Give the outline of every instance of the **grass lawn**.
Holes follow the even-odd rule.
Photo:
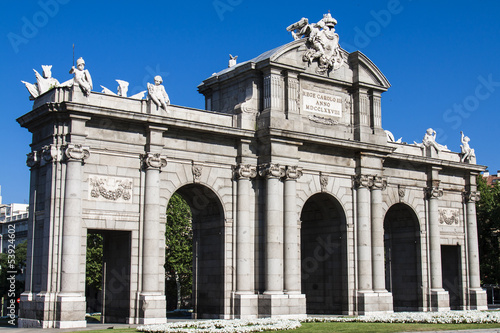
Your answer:
[[[391,332],[428,331],[451,330],[482,329],[487,329],[500,328],[500,324],[422,324],[386,323],[303,323],[301,327],[295,330],[291,330],[287,332],[306,333],[312,332],[315,333],[328,333],[341,332],[352,333],[365,332],[376,333]],[[137,331],[132,328],[127,329],[114,329],[111,331],[118,333],[132,333]],[[102,330],[80,331],[80,333],[110,333],[109,329]]]

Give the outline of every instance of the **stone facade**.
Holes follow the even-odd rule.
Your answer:
[[[168,114],[150,101],[92,92],[87,97],[76,87],[57,87],[35,99],[33,110],[17,120],[34,135],[29,158],[31,173],[29,247],[27,286],[21,302],[20,326],[65,327],[85,326],[85,253],[87,232],[100,231],[109,237],[104,256],[109,259],[108,279],[118,287],[111,291],[106,311],[126,323],[160,323],[165,321],[164,260],[164,227],[168,200],[176,191],[186,198],[193,212],[194,254],[193,307],[197,318],[303,317],[309,314],[357,314],[398,311],[438,311],[448,309],[484,309],[487,295],[480,289],[475,202],[477,196],[475,178],[485,167],[462,162],[459,153],[387,141],[382,125],[381,96],[391,85],[377,67],[363,53],[340,50],[341,63],[332,68],[316,60],[305,62],[303,56],[309,47],[305,38],[296,40],[243,63],[237,64],[206,79],[197,89],[206,97],[206,111],[170,105]]]

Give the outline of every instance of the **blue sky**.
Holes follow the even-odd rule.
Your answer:
[[[2,188],[3,203],[27,202],[29,197],[29,171],[25,163],[31,139],[30,133],[18,125],[15,119],[31,110],[32,104],[20,80],[35,82],[33,68],[41,73],[41,65],[53,65],[52,74],[61,82],[71,78],[68,72],[72,65],[72,45],[75,44],[75,57],[83,57],[92,76],[95,90],[100,92],[100,85],[116,90],[115,78],[130,81],[129,94],[143,90],[156,74],[162,75],[165,87],[173,104],[198,108],[204,108],[203,97],[197,91],[197,85],[212,74],[226,68],[230,54],[239,56],[238,61],[249,60],[268,50],[292,41],[292,37],[284,28],[304,17],[315,23],[329,10],[338,23],[336,27],[341,46],[350,52],[360,50],[372,60],[387,77],[392,86],[382,97],[383,127],[409,143],[421,141],[426,129],[432,127],[437,131],[438,141],[455,151],[459,151],[461,129],[471,138],[470,145],[476,152],[478,163],[488,166],[491,173],[500,168],[500,156],[497,144],[500,139],[496,117],[500,117],[500,18],[500,2],[491,0],[473,1],[382,0],[378,1],[268,1],[252,0],[152,1],[141,4],[131,1],[22,0],[3,2],[0,17],[0,95],[2,99],[0,110],[0,133],[2,162],[0,166],[0,184]]]

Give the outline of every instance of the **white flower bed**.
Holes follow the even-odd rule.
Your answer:
[[[286,319],[274,319],[236,320],[214,320],[196,321],[178,322],[156,325],[138,326],[137,330],[142,332],[161,333],[175,333],[179,332],[192,333],[243,333],[269,331],[290,330],[295,329],[301,326],[301,322],[343,322],[398,323],[420,323],[443,324],[456,323],[454,324],[471,323],[500,323],[500,312],[470,311],[449,311],[445,312],[402,312],[390,314],[370,315],[354,317],[309,317],[305,319],[298,320]]]
[[[184,332],[189,333],[234,333],[239,332],[243,333],[269,331],[290,330],[295,329],[301,326],[300,322],[297,320],[284,320],[265,318],[267,319],[243,320],[210,320],[202,321],[176,322],[164,324],[141,326],[137,327],[137,330],[142,332],[163,333],[161,332],[170,333]]]
[[[466,323],[500,323],[500,312],[468,311],[447,311],[445,312],[401,312],[389,314],[371,315],[352,317],[312,317],[302,320],[302,322],[369,322],[373,323],[377,322],[382,323],[419,323],[442,324],[446,324],[453,323],[457,324]]]

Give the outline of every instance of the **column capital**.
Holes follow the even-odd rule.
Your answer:
[[[154,169],[161,170],[161,168],[166,166],[167,164],[166,156],[164,156],[158,153],[151,153],[147,152],[149,153],[141,154],[141,160],[143,164],[144,169]]]
[[[359,174],[354,176],[353,175],[354,186],[357,188],[369,188],[373,186],[373,177],[368,175],[363,175]]]
[[[240,163],[239,165],[233,166],[233,170],[234,176],[237,179],[248,179],[255,178],[257,175],[257,167],[253,165]]]
[[[66,161],[78,161],[82,162],[87,158],[90,156],[89,147],[85,147],[80,144],[73,144],[69,143],[64,149],[64,156],[66,157]]]
[[[443,189],[442,189],[437,186],[431,186],[425,188],[425,192],[427,199],[437,199],[443,196]]]
[[[285,175],[285,179],[288,180],[295,180],[299,179],[302,175],[303,174],[302,169],[302,167],[294,166],[287,166],[286,168]]]
[[[32,168],[40,165],[39,151],[33,151],[29,153],[28,152],[26,163],[28,167]]]
[[[57,146],[53,144],[48,145],[44,146],[42,148],[40,159],[40,163],[42,166],[52,161],[57,162],[58,162],[62,161],[63,155],[61,149]]]
[[[371,189],[374,190],[385,190],[387,187],[387,181],[386,177],[378,176],[373,176]]]
[[[480,199],[480,193],[479,191],[465,190],[463,193],[464,201],[467,203],[474,203],[479,201]]]
[[[263,177],[270,178],[281,178],[285,176],[285,166],[283,166],[279,164],[271,163],[267,163],[259,166],[259,175]]]

